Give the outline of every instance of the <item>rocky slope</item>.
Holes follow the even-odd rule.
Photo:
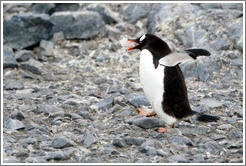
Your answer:
[[[243,4],[122,4],[114,3],[112,4],[4,4],[4,18],[3,31],[4,35],[3,62],[3,161],[7,163],[17,163],[21,162],[36,163],[56,162],[87,163],[166,163],[170,162],[193,163],[243,163],[243,37]],[[216,123],[203,123],[196,121],[193,117],[188,120],[177,123],[174,128],[160,134],[154,130],[164,124],[156,117],[142,117],[138,115],[135,107],[142,105],[149,107],[149,103],[146,99],[139,83],[138,71],[139,51],[126,52],[121,49],[119,41],[122,37],[134,38],[148,32],[156,34],[168,43],[173,50],[180,50],[193,47],[199,47],[207,49],[213,54],[209,57],[201,58],[194,62],[188,62],[180,66],[185,75],[191,107],[195,110],[219,116],[221,120]]]

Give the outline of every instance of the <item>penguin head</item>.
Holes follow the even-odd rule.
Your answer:
[[[154,53],[159,56],[164,56],[169,53],[171,52],[171,50],[167,44],[167,43],[163,41],[163,40],[156,36],[152,34],[145,34],[136,39],[128,39],[128,41],[138,44],[128,49],[128,51],[133,49],[137,49],[142,50],[146,49],[153,53]]]

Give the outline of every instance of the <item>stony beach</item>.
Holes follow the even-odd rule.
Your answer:
[[[3,7],[3,128],[3,163],[10,163],[243,163],[243,157],[243,90],[243,4],[237,3],[185,3],[181,4],[159,3],[148,4],[142,3],[135,4],[126,3],[92,4],[88,3],[76,4],[53,4],[49,3],[37,4],[5,3]],[[162,38],[174,50],[179,51],[190,48],[204,48],[211,52],[211,57],[204,57],[180,65],[185,77],[191,108],[196,111],[221,117],[218,122],[208,123],[199,122],[193,117],[175,124],[174,128],[167,130],[163,133],[157,133],[156,128],[166,125],[156,117],[143,117],[137,114],[136,107],[143,106],[151,108],[142,90],[139,79],[139,58],[140,52],[136,50],[128,52],[122,49],[119,41],[123,38],[136,38],[146,33],[152,33]]]

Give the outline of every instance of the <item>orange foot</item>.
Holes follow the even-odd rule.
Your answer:
[[[171,125],[166,127],[162,127],[158,128],[157,132],[159,132],[160,133],[165,131],[166,129],[173,128],[174,124]]]
[[[141,107],[136,109],[138,110],[138,111],[140,115],[147,116],[147,117],[150,116],[155,116],[156,114],[154,111],[150,112],[143,110],[145,109]]]

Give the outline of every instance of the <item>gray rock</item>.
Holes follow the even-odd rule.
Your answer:
[[[95,12],[87,11],[83,11],[81,12],[72,12],[74,13],[68,12],[58,12],[54,13],[51,17],[51,21],[56,25],[53,28],[53,32],[56,32],[63,31],[66,39],[89,39],[99,35],[104,36],[105,32],[105,26],[103,21],[99,14]]]
[[[22,112],[18,111],[16,111],[12,113],[11,116],[12,119],[16,119],[21,121],[21,120],[25,119],[25,117]]]
[[[234,113],[240,117],[243,117],[243,110],[241,109],[238,110]]]
[[[146,106],[150,106],[150,104],[145,95],[143,94],[139,94],[131,93],[133,94],[129,94],[127,98],[127,101],[131,104],[136,107]]]
[[[41,40],[39,50],[38,59],[43,61],[47,61],[48,56],[49,57],[52,57],[53,55],[54,46],[53,42],[45,40]]]
[[[202,8],[207,10],[208,9],[216,9],[221,8],[221,4],[217,3],[201,3],[200,5]]]
[[[17,157],[24,158],[29,157],[29,154],[26,152],[17,152],[13,154]]]
[[[179,145],[186,145],[193,146],[193,145],[192,141],[188,138],[184,136],[180,135],[174,135],[173,137],[172,135],[169,139],[170,144],[171,143],[175,143]]]
[[[146,140],[146,142],[145,142],[140,146],[143,147],[148,146],[153,147],[157,149],[163,148],[162,147],[162,146],[160,142],[156,140]]]
[[[65,160],[69,158],[69,157],[64,154],[65,153],[61,151],[57,151],[55,152],[49,152],[46,157],[46,160],[52,160],[50,159],[59,160]]]
[[[187,163],[188,161],[188,160],[185,154],[179,154],[181,155],[176,155],[170,156],[166,159],[170,162],[174,162],[177,163],[175,162],[182,163]]]
[[[219,140],[227,138],[225,136],[225,135],[223,135],[213,134],[209,136],[212,140],[216,141]]]
[[[219,51],[220,50],[225,50],[229,49],[230,44],[229,43],[228,39],[224,37],[222,38],[217,38],[211,42],[211,45],[215,47],[215,49]]]
[[[113,12],[109,9],[111,8],[107,8],[105,5],[101,4],[92,4],[88,5],[86,9],[90,11],[98,12],[101,17],[102,17],[103,21],[107,24],[111,24],[114,23],[112,24],[119,22],[116,20],[118,20],[113,14]]]
[[[210,153],[211,154],[220,154],[223,150],[222,146],[217,143],[218,142],[212,141],[210,141],[205,144],[206,151]]]
[[[124,20],[128,21],[129,23],[134,24],[139,20],[143,18],[148,15],[148,14],[150,10],[149,4],[143,3],[133,3],[129,4],[129,5],[125,7],[121,13],[123,14],[124,18]]]
[[[21,121],[14,119],[10,119],[7,121],[6,128],[15,130],[24,129],[25,127],[25,126]]]
[[[90,119],[91,117],[90,113],[88,112],[86,108],[82,106],[83,107],[79,107],[78,110],[78,114],[84,118],[85,119]]]
[[[52,7],[53,9],[55,5],[52,3],[35,3],[32,7],[32,12],[37,13],[41,13],[50,14],[50,13],[52,9]]]
[[[97,143],[98,141],[98,139],[94,136],[95,135],[89,132],[88,131],[85,137],[85,139],[83,143],[85,147],[89,147],[93,144]]]
[[[223,103],[219,101],[212,98],[205,98],[201,99],[202,100],[198,103],[201,105],[205,105],[209,107],[210,108],[218,108],[223,106]]]
[[[118,139],[114,139],[112,143],[114,146],[119,147],[125,147],[126,145],[126,143],[124,139],[120,139],[116,138]]]
[[[159,120],[158,118],[152,117],[141,117],[143,118],[139,118],[133,121],[133,124],[137,126],[145,129],[149,129],[151,128],[164,126],[164,123]]]
[[[82,118],[77,114],[73,113],[66,113],[65,116],[67,116],[71,118],[73,120]]]
[[[8,81],[4,83],[5,87],[4,85],[5,88],[3,89],[10,90],[23,89],[24,87],[23,82],[19,81]]]
[[[113,106],[113,102],[115,97],[119,96],[119,94],[115,93],[117,94],[114,94],[107,98],[102,100],[95,105],[100,109],[108,109],[112,107]]]
[[[221,5],[223,9],[232,9],[241,10],[242,12],[243,8],[243,4],[241,3],[222,3]]]
[[[77,11],[79,8],[80,4],[78,3],[57,3],[56,2],[55,7],[53,12],[62,11]]]
[[[26,70],[32,73],[37,75],[41,75],[42,73],[42,69],[41,69],[43,65],[39,62],[33,59],[29,59],[29,61],[27,61],[21,64],[20,67],[24,70]]]
[[[51,114],[56,112],[60,112],[64,110],[63,109],[59,107],[51,105],[43,104],[38,104],[37,107],[36,111],[38,112],[36,113],[40,113]]]
[[[237,58],[232,60],[231,61],[232,65],[235,66],[243,66],[243,59],[241,58]]]
[[[15,61],[15,56],[13,51],[11,47],[4,45],[3,46],[3,66],[4,70],[6,68],[17,68],[18,66],[18,64],[16,60]]]
[[[73,143],[69,140],[65,138],[59,138],[61,137],[57,138],[54,138],[54,139],[51,144],[51,147],[62,149],[61,148],[69,147],[73,146]]]
[[[49,21],[49,16],[45,14],[36,14],[24,13],[26,14],[21,14],[13,16],[10,20],[4,20],[3,27],[4,44],[8,45],[15,49],[21,49],[29,47],[37,44],[43,39],[50,39],[52,36],[52,28],[53,24]]]
[[[22,138],[24,139],[20,139],[19,142],[20,143],[23,145],[24,144],[34,144],[38,141],[34,138]]]
[[[105,77],[98,77],[100,78],[96,78],[94,82],[94,83],[99,85],[107,82],[107,78]]]
[[[143,139],[139,138],[129,137],[125,137],[124,140],[127,145],[134,145],[139,146],[145,141]]]
[[[158,153],[156,148],[150,146],[147,146],[143,147],[139,147],[138,151],[139,149],[139,152],[144,153],[146,153],[146,155],[157,155]]]
[[[236,129],[231,129],[228,134],[228,137],[232,140],[238,140],[243,138],[243,132]]]
[[[17,52],[16,51],[15,56],[17,61],[19,62],[23,62],[27,61],[31,58],[35,59],[36,57],[36,56],[32,51],[26,50],[21,50]]]
[[[228,27],[228,33],[229,38],[233,41],[235,46],[241,51],[243,51],[243,37],[242,39],[243,31],[243,20],[244,19],[240,18],[232,22],[232,24],[229,24]]]

